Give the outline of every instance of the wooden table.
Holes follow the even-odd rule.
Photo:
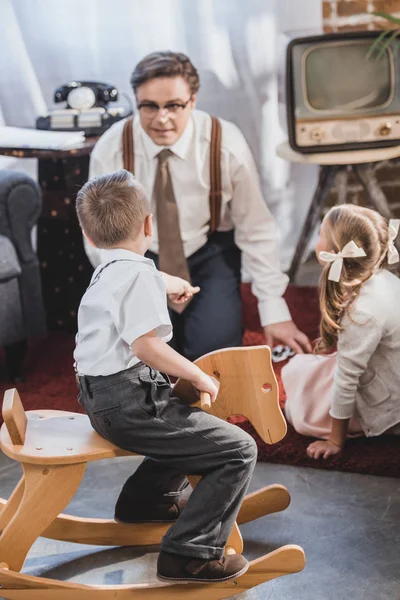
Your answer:
[[[38,252],[41,268],[43,295],[49,329],[57,329],[76,332],[76,315],[80,300],[90,280],[93,269],[88,260],[84,251],[81,232],[75,211],[75,203],[76,193],[88,178],[89,157],[97,138],[89,138],[80,146],[70,150],[50,150],[0,147],[0,154],[17,158],[38,158],[38,178],[43,194],[43,208],[38,224]]]
[[[392,216],[390,208],[384,193],[380,188],[373,169],[373,163],[400,157],[400,146],[354,151],[332,152],[309,154],[304,154],[294,151],[287,142],[283,142],[277,148],[276,152],[278,156],[290,162],[306,164],[318,164],[320,168],[318,183],[304,224],[301,232],[288,274],[291,281],[295,279],[298,269],[309,242],[312,234],[320,219],[331,188],[335,181],[338,194],[338,204],[346,203],[347,198],[347,184],[350,171],[354,172],[364,189],[369,203],[374,208],[387,218]]]

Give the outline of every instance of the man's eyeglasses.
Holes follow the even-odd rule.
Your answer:
[[[137,108],[141,113],[147,117],[153,117],[161,110],[166,114],[173,117],[180,115],[192,100],[192,95],[186,103],[171,102],[167,103],[164,107],[160,106],[156,103],[150,102],[145,101],[139,104]]]

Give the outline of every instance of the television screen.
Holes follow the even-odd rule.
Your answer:
[[[309,108],[315,111],[334,111],[335,113],[374,109],[384,106],[390,100],[393,93],[392,72],[392,53],[389,48],[380,59],[374,55],[368,58],[368,52],[371,46],[372,41],[360,41],[354,42],[343,42],[320,45],[311,49],[305,56],[303,66],[304,88]]]

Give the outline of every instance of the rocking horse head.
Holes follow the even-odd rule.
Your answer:
[[[217,399],[208,411],[223,420],[235,415],[242,415],[250,421],[263,441],[270,445],[279,441],[285,436],[287,428],[285,420],[279,405],[279,395],[277,382],[272,368],[271,357],[271,349],[267,346],[254,346],[256,347],[230,348],[210,353],[194,361],[202,370],[219,381],[220,386]],[[179,379],[175,387],[175,394],[185,400],[193,401],[193,390],[190,383]]]

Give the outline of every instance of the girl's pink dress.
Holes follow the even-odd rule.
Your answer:
[[[282,370],[282,379],[287,397],[285,408],[287,421],[292,424],[297,432],[304,435],[328,440],[331,430],[331,418],[329,414],[333,393],[333,381],[336,359],[336,354],[324,356],[308,354],[294,356]],[[363,431],[357,418],[354,414],[349,425],[349,436],[363,435]]]

